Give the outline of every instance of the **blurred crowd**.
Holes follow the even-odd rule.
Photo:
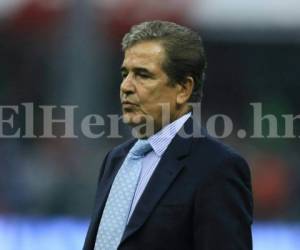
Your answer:
[[[238,38],[246,33],[238,30],[229,40],[228,31],[212,30],[189,18],[189,0],[147,1],[93,1],[93,4],[87,4],[82,1],[61,1],[25,0],[18,6],[9,6],[6,11],[0,11],[0,105],[19,105],[25,102],[34,103],[35,107],[42,105],[79,105],[78,117],[94,113],[102,115],[113,114],[120,114],[119,93],[120,75],[119,71],[122,55],[119,44],[122,36],[132,24],[149,19],[163,19],[187,25],[199,31],[203,38],[208,58],[208,69],[202,108],[204,121],[213,114],[226,114],[233,120],[234,126],[251,132],[253,125],[252,102],[262,103],[264,114],[274,114],[278,119],[278,132],[282,134],[285,127],[280,114],[299,114],[300,101],[298,94],[300,87],[300,75],[298,63],[300,55],[300,44],[281,38],[276,40],[276,29],[271,39],[257,40],[255,31],[248,31],[247,35],[252,42]],[[99,167],[104,156],[110,148],[127,139],[129,134],[125,127],[121,127],[124,138],[113,139],[104,137],[99,139],[88,139],[80,136],[76,139],[27,139],[23,138],[9,139],[0,138],[0,214],[41,215],[60,215],[89,216],[92,206]],[[250,138],[240,139],[234,134],[224,140],[239,150],[249,162],[252,171],[255,206],[255,219],[260,220],[300,220],[300,175],[299,138],[290,139],[278,138]],[[15,114],[14,125],[24,130],[24,116]],[[294,133],[300,137],[300,119],[294,121]],[[35,129],[38,135],[44,125],[36,120]],[[268,122],[263,127],[267,136]],[[62,118],[63,114],[58,112],[57,116]],[[0,119],[8,119],[7,114]],[[4,132],[10,131],[6,126]],[[76,126],[79,119],[75,118]]]

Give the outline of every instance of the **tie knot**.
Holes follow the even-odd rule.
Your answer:
[[[137,157],[141,157],[145,155],[152,150],[152,148],[148,140],[143,140],[139,139],[134,145],[129,152],[133,155]]]

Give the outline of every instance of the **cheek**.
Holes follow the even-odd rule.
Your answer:
[[[152,89],[148,89],[140,88],[137,92],[137,96],[138,96],[141,109],[146,112],[150,112],[154,114],[160,114],[162,109],[162,106],[166,109],[171,106],[172,107],[176,101],[176,96],[174,93],[173,89],[166,87],[156,88],[158,87]]]

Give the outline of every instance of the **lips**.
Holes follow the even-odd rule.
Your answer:
[[[124,111],[129,111],[134,110],[137,106],[137,104],[127,101],[123,101],[122,103],[122,107]]]
[[[137,104],[127,101],[122,101],[122,105],[132,105],[137,106]]]

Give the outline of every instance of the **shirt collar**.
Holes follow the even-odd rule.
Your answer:
[[[172,140],[183,125],[191,115],[191,111],[171,123],[162,128],[162,129],[153,135],[148,138],[148,140],[154,151],[160,158],[164,152],[165,151]]]

